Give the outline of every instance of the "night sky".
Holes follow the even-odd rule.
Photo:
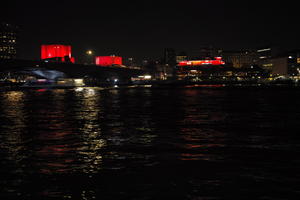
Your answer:
[[[109,55],[114,54],[126,57],[133,57],[139,60],[162,57],[164,47],[174,48],[178,52],[183,51],[195,55],[202,46],[209,45],[229,50],[259,47],[270,44],[292,49],[300,48],[300,34],[299,25],[298,6],[292,1],[239,1],[239,3],[232,1],[211,0],[207,1],[194,0],[170,1],[93,1],[89,0],[83,1],[54,1],[18,1],[10,0],[8,3],[1,2],[0,11],[0,21],[16,24],[20,27],[19,43],[20,51],[20,57],[26,59],[39,59],[40,44],[57,43],[68,44],[72,45],[74,56],[78,58],[84,54],[86,50],[91,49],[95,51],[97,55]]]

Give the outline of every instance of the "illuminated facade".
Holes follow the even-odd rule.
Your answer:
[[[284,53],[282,55],[275,57],[265,59],[260,62],[262,68],[270,72],[274,77],[279,76],[296,76],[300,77],[300,51],[296,50],[297,51],[292,51]]]
[[[122,57],[114,56],[97,56],[96,59],[96,65],[101,66],[109,66],[118,65],[122,65]]]
[[[221,57],[216,57],[215,60],[196,60],[186,61],[182,61],[178,63],[178,66],[196,66],[211,65],[215,65],[213,66],[220,65],[225,65],[225,63],[222,59]]]
[[[268,47],[259,48],[257,51],[258,57],[260,60],[267,59],[268,59],[274,56],[274,52],[273,48],[268,46]]]
[[[222,57],[215,57],[215,59],[211,60],[193,60],[183,61],[179,62],[176,68],[176,75],[179,80],[190,80],[194,81],[207,80],[213,79],[216,80],[221,77],[222,80],[224,78],[222,77],[232,76],[232,69],[227,69],[229,68],[225,65],[225,61],[222,60]]]
[[[71,52],[71,46],[65,45],[59,45],[55,44],[53,45],[42,45],[41,48],[41,59],[44,60],[49,60],[63,62],[73,62],[74,64],[75,59],[72,57]]]
[[[17,27],[14,26],[9,24],[4,23],[0,23],[0,59],[15,59],[17,56],[17,51],[16,47],[17,43]]]
[[[274,68],[274,64],[273,60],[279,57],[283,57],[287,55],[282,55],[282,53],[283,53],[281,49],[275,46],[266,46],[264,47],[260,47],[262,48],[257,49],[257,55],[258,59],[257,64],[261,67],[273,73],[271,74],[275,74],[272,72]],[[282,72],[280,69],[279,72],[280,70],[279,74],[282,74]],[[277,74],[277,73],[278,72],[274,73]],[[275,68],[277,68],[276,66]],[[275,71],[277,71],[276,69]]]

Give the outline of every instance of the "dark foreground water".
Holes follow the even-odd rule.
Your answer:
[[[41,199],[73,199],[77,200],[108,199],[118,200],[123,199],[192,199],[197,200],[222,199],[300,199],[300,89],[210,89],[192,88],[162,89],[140,88],[114,89],[86,88],[73,90],[48,90],[0,91],[0,176],[1,200],[14,199],[22,200]]]

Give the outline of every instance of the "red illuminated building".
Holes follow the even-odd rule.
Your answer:
[[[225,63],[222,59],[221,57],[216,57],[215,60],[196,60],[186,61],[182,61],[178,63],[178,66],[195,66],[212,65],[216,66],[219,65],[225,65]]]
[[[41,48],[41,59],[43,60],[47,59],[54,60],[58,61],[67,62],[69,61],[74,63],[74,59],[71,54],[71,46],[67,45],[42,45]]]
[[[112,56],[100,56],[96,57],[96,65],[103,66],[121,65],[122,65],[122,57]]]

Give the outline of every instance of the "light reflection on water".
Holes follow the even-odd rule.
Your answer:
[[[101,128],[99,123],[101,114],[101,108],[99,104],[101,96],[96,94],[94,89],[88,89],[81,92],[81,94],[79,90],[76,95],[78,104],[76,109],[75,114],[76,121],[80,122],[79,130],[80,132],[80,137],[82,141],[83,145],[77,149],[81,157],[80,161],[81,160],[84,164],[83,171],[86,173],[96,173],[102,168],[101,163],[102,165],[102,155],[101,150],[106,144],[106,140],[102,138],[102,133]]]
[[[276,195],[270,191],[278,191],[277,195],[288,192],[292,194],[298,191],[295,187],[282,187],[282,184],[296,185],[298,181],[295,175],[300,163],[297,157],[299,150],[299,137],[291,130],[297,126],[297,120],[300,116],[299,101],[300,93],[295,91],[256,91],[200,89],[166,89],[136,88],[104,90],[100,88],[79,88],[72,90],[38,90],[8,91],[0,93],[0,117],[1,123],[0,128],[1,184],[3,199],[35,199],[92,199],[96,198],[111,199],[154,199],[158,197],[178,199],[239,199],[249,192],[253,200],[262,197],[270,198]],[[288,101],[284,98],[285,94],[291,96]],[[237,188],[233,196],[231,188]],[[279,184],[273,181],[278,178]]]

